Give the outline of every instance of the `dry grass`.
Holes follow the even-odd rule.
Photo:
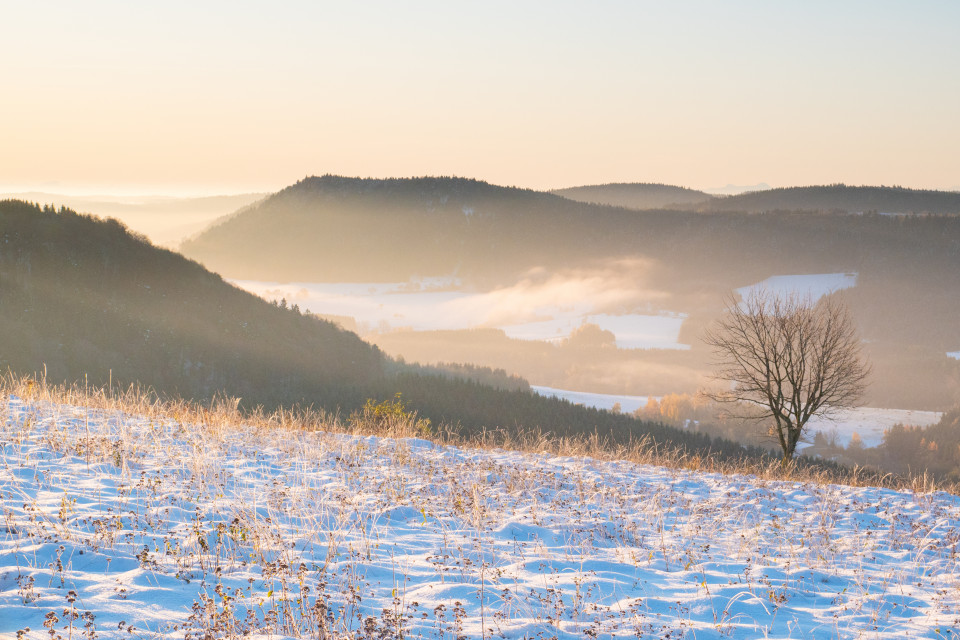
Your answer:
[[[819,604],[842,617],[847,629],[878,629],[903,591],[914,590],[930,605],[932,620],[954,620],[958,586],[956,533],[937,528],[957,520],[954,502],[934,495],[903,495],[878,505],[877,492],[825,486],[834,479],[799,468],[783,473],[776,459],[759,469],[749,463],[723,464],[644,441],[614,447],[596,435],[562,440],[540,431],[511,434],[492,429],[469,439],[447,425],[434,428],[394,399],[345,416],[301,409],[244,413],[235,399],[220,398],[205,405],[159,398],[148,390],[63,387],[9,375],[0,382],[0,393],[16,396],[6,424],[11,488],[18,498],[3,504],[0,534],[17,562],[8,561],[6,604],[29,609],[31,631],[23,636],[40,640],[39,614],[51,639],[81,637],[204,638],[280,637],[303,638],[495,637],[529,631],[528,637],[658,637],[691,629],[719,638],[783,627],[775,612],[782,605],[807,618],[809,592],[828,593],[833,600]],[[160,581],[192,608],[162,622],[149,618],[149,603]],[[73,555],[100,566],[97,583],[71,569]],[[659,610],[645,582],[678,595]],[[761,475],[761,481],[685,472]],[[877,551],[900,554],[890,564],[873,562]],[[912,488],[928,493],[936,487],[919,477]],[[870,484],[855,470],[846,479],[850,484]],[[618,460],[666,467],[637,469]],[[817,484],[766,482],[788,478]]]
[[[392,438],[423,438],[442,445],[489,450],[496,449],[570,457],[581,457],[604,461],[622,460],[634,463],[728,475],[752,475],[765,480],[783,480],[862,487],[873,486],[924,493],[939,491],[960,495],[960,484],[939,482],[926,472],[896,475],[862,467],[851,467],[834,470],[796,462],[784,468],[779,459],[772,457],[764,461],[749,457],[738,460],[721,460],[707,453],[692,453],[680,447],[664,445],[645,435],[628,444],[616,443],[595,433],[572,437],[559,437],[537,428],[513,432],[495,427],[470,436],[450,424],[432,425],[401,405],[392,404],[393,411],[383,412],[370,401],[365,408],[346,417],[313,408],[295,407],[268,412],[259,407],[251,411],[240,411],[238,398],[220,396],[205,404],[178,398],[164,398],[152,390],[133,385],[125,388],[97,388],[85,385],[59,385],[29,376],[19,376],[9,372],[0,379],[0,393],[24,398],[120,412],[159,420],[167,419],[194,424],[217,434],[241,424],[257,429],[282,429],[298,431],[321,431],[358,436],[378,436]],[[380,409],[392,405],[382,402]]]

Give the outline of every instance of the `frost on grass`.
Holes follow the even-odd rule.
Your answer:
[[[8,397],[0,400],[2,459],[0,466],[0,637],[187,637],[425,637],[429,638],[736,637],[954,637],[960,622],[960,502],[956,496],[757,480],[623,463],[443,447],[427,442],[148,418]]]

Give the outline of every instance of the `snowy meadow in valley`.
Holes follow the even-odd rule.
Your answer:
[[[595,280],[577,280],[539,284],[519,283],[513,286],[486,292],[463,291],[456,279],[430,279],[403,283],[283,283],[242,280],[231,281],[237,286],[271,301],[284,300],[314,314],[353,317],[361,335],[400,329],[412,329],[418,331],[499,328],[511,339],[557,341],[568,338],[572,332],[585,323],[592,323],[615,334],[617,347],[628,349],[688,349],[690,345],[678,344],[679,331],[687,315],[667,311],[652,313],[605,313],[603,309],[635,294],[619,290],[609,293]]]
[[[398,283],[285,283],[244,280],[232,280],[236,286],[269,300],[297,304],[302,310],[323,315],[351,317],[355,320],[360,334],[399,329],[422,331],[489,327],[502,329],[508,337],[526,340],[561,341],[586,322],[613,333],[618,347],[624,349],[689,349],[690,345],[679,343],[678,339],[686,314],[661,308],[659,303],[667,294],[646,292],[638,283],[626,284],[619,278],[595,274],[572,274],[539,281],[521,280],[513,285],[483,292],[465,290],[457,278],[430,278]],[[736,291],[743,296],[761,288],[785,295],[809,296],[813,299],[856,285],[856,272],[775,276]],[[608,311],[614,308],[621,309],[616,314]]]
[[[0,553],[0,634],[11,637],[236,637],[249,633],[270,637],[580,638],[585,637],[955,637],[960,621],[960,499],[954,495],[812,484],[693,472],[618,461],[454,448],[428,441],[229,423],[211,415],[131,414],[110,407],[90,408],[9,394],[3,398]]]

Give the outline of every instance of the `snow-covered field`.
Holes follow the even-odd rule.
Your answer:
[[[766,481],[586,459],[447,448],[422,440],[399,440],[224,425],[215,421],[204,425],[32,402],[3,397],[0,463],[0,637],[62,637],[137,638],[238,637],[249,631],[259,637],[581,638],[586,637],[957,638],[960,625],[960,498],[950,495]]]

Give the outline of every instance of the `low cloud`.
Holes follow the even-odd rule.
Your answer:
[[[609,314],[654,311],[669,297],[668,293],[648,288],[645,284],[651,269],[647,260],[634,259],[613,261],[591,268],[566,270],[558,272],[548,272],[542,269],[528,271],[515,285],[450,301],[447,306],[454,315],[473,319],[472,326],[499,326],[541,321],[568,315]]]

